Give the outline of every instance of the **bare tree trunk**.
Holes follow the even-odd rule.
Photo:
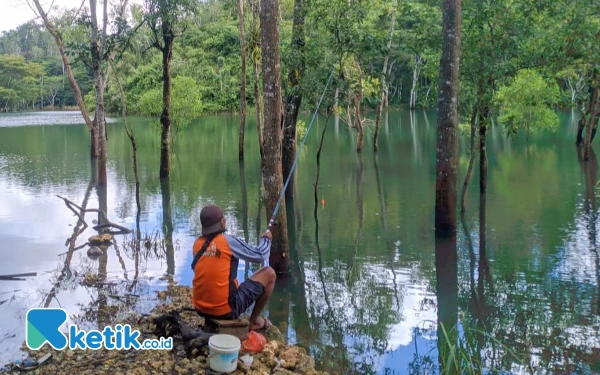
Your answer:
[[[173,277],[175,270],[175,263],[173,239],[173,225],[172,218],[171,197],[170,182],[168,178],[163,178],[160,180],[161,186],[162,210],[163,214],[163,230],[166,252],[167,274]]]
[[[172,56],[174,35],[170,24],[166,22],[162,24],[162,31],[164,43],[162,47],[163,62],[163,107],[160,120],[162,125],[161,144],[160,178],[168,178],[170,167],[170,153],[171,131],[171,95],[172,83],[170,67]]]
[[[470,158],[467,173],[465,177],[461,194],[461,202],[460,200],[461,208],[461,212],[465,212],[465,198],[467,189],[471,178],[475,160],[475,148],[476,126],[476,122],[478,114],[478,110],[477,105],[475,105],[472,114],[470,124],[471,129],[470,136],[471,136],[470,143]]]
[[[138,170],[137,155],[137,147],[133,132],[127,125],[127,115],[126,96],[122,85],[118,75],[114,68],[111,61],[111,69],[115,72],[114,76],[119,88],[121,96],[123,124],[127,135],[130,141],[132,147],[133,169],[134,173],[135,183],[136,205],[138,214],[138,216],[141,210],[140,195],[140,186]],[[139,236],[139,227],[137,233]],[[138,224],[139,226],[139,219]]]
[[[487,186],[487,169],[486,138],[486,134],[488,122],[489,107],[485,106],[480,114],[479,133],[480,146],[479,150],[480,154],[480,192],[482,193],[486,192]]]
[[[360,103],[363,95],[357,94],[355,97],[355,104],[354,108],[355,112],[355,126],[358,132],[356,151],[359,154],[362,150],[364,142],[364,131],[363,124],[360,113]]]
[[[264,152],[263,147],[264,110],[263,112],[263,98],[261,97],[259,88],[260,76],[259,64],[257,61],[254,65],[255,82],[254,85],[254,94],[256,105],[257,126],[257,130],[259,146],[261,158],[261,160]]]
[[[579,146],[584,143],[583,133],[588,117],[592,110],[593,103],[593,95],[594,89],[592,84],[588,89],[589,97],[589,102],[585,105],[582,106],[582,116],[578,123],[578,128],[576,140],[576,145]],[[595,77],[595,74],[592,78],[592,81]]]
[[[358,153],[362,152],[364,137],[364,133],[363,120],[361,119],[360,108],[361,103],[363,98],[363,88],[362,71],[359,63],[357,61],[356,65],[358,69],[359,73],[359,92],[354,94],[354,108],[355,122],[355,126],[358,132],[356,151]]]
[[[103,66],[103,57],[105,48],[105,44],[99,45],[98,34],[97,15],[96,10],[97,0],[89,0],[90,7],[91,41],[90,47],[92,63],[92,68],[94,76],[96,103],[94,123],[96,124],[98,141],[98,179],[97,183],[104,186],[107,184],[106,155],[106,138],[104,102],[104,79],[102,70]],[[106,28],[103,28],[101,37],[104,42],[106,38]],[[106,23],[107,11],[106,13],[107,2],[105,0],[104,23]]]
[[[265,131],[263,144],[264,152],[262,163],[263,180],[265,188],[265,199],[267,219],[273,214],[283,185],[281,153],[282,139],[281,121],[282,117],[281,108],[282,110],[279,43],[279,0],[262,0],[260,13],[262,56],[263,86],[265,105]],[[278,273],[287,273],[289,268],[288,261],[288,247],[287,224],[285,202],[282,202],[277,218],[277,224],[272,227],[273,238],[269,263]]]
[[[238,157],[241,162],[244,158],[244,142],[245,134],[246,112],[246,53],[245,40],[244,17],[244,0],[238,0],[238,13],[240,37],[241,61],[241,75],[240,98],[240,115],[239,140],[239,153]]]
[[[454,232],[456,228],[457,162],[458,145],[457,138],[458,116],[457,108],[458,100],[459,69],[461,34],[461,0],[443,0],[442,54],[440,63],[439,94],[438,105],[439,109],[438,124],[436,178],[436,197],[435,226],[437,232]]]
[[[304,28],[304,23],[305,11],[304,0],[294,0],[294,14],[292,34],[292,48],[294,55],[288,78],[289,92],[286,97],[284,112],[283,145],[282,165],[284,179],[290,175],[292,165],[296,155],[296,128],[298,115],[302,100],[302,95],[300,87],[300,82],[304,74],[305,65],[304,48],[305,43]],[[289,189],[285,192],[287,197],[293,196],[293,189]],[[294,176],[292,175],[289,183],[293,186],[293,182]]]
[[[263,126],[264,122],[263,105],[263,99],[261,95],[259,87],[260,83],[260,69],[261,53],[260,40],[259,17],[260,0],[251,0],[249,1],[252,13],[251,24],[251,54],[253,62],[254,80],[254,99],[256,107],[257,125],[257,131],[261,161],[264,153],[263,148]]]
[[[43,9],[40,3],[40,0],[32,0],[39,15],[42,19],[47,30],[53,37],[57,45],[62,60],[63,68],[66,73],[73,91],[77,104],[87,126],[90,131],[90,151],[91,149],[90,155],[95,158],[98,154],[97,138],[93,123],[86,109],[82,94],[79,86],[74,76],[66,50],[64,42],[61,35],[56,28],[54,24],[50,21],[47,13]]]
[[[411,110],[416,109],[417,95],[417,86],[420,74],[422,58],[418,55],[415,55],[415,65],[413,69],[413,79],[410,96],[410,108]]]
[[[244,238],[247,243],[249,240],[248,215],[248,208],[247,189],[246,185],[245,174],[244,161],[240,159],[239,164],[240,182],[241,188],[242,210],[241,217],[242,215],[242,226],[244,234]]]
[[[384,104],[386,96],[387,91],[386,76],[388,65],[390,52],[395,24],[397,8],[398,4],[398,0],[395,0],[394,3],[391,18],[391,23],[386,53],[384,60],[383,70],[381,78],[381,82],[380,95],[377,111],[375,124],[374,143],[374,152],[377,152],[378,146],[378,139],[381,116],[382,111]]]
[[[596,135],[598,126],[598,122],[600,121],[600,108],[599,108],[597,108],[596,118],[594,119],[592,127],[591,141],[592,143]],[[599,101],[598,106],[600,107],[600,103]]]
[[[576,145],[578,146],[582,145],[583,141],[583,133],[585,126],[586,121],[587,113],[583,113],[582,116],[578,122],[578,127],[576,141]]]
[[[591,110],[589,114],[588,121],[586,125],[586,135],[584,145],[584,160],[587,161],[590,159],[590,153],[592,137],[592,132],[594,125],[594,121],[598,112],[598,108],[600,97],[599,95],[600,93],[597,80],[598,78],[596,70],[594,69],[593,79],[592,77],[593,92],[591,101],[590,106]]]

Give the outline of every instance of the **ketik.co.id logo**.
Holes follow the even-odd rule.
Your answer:
[[[64,350],[67,346],[71,349],[89,349],[96,350],[103,347],[109,350],[132,349],[151,350],[172,349],[172,338],[158,340],[154,339],[146,339],[141,343],[137,340],[141,332],[131,329],[130,325],[117,325],[114,329],[108,325],[103,331],[94,330],[86,331],[79,330],[76,325],[69,325],[69,337],[59,330],[67,320],[67,312],[62,309],[39,308],[28,310],[26,317],[26,346],[32,350],[39,350],[46,342],[57,350]]]

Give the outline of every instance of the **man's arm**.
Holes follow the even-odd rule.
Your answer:
[[[261,263],[269,259],[271,244],[271,240],[266,236],[262,236],[258,246],[253,246],[235,236],[225,234],[226,239],[234,255],[240,259],[250,262]]]

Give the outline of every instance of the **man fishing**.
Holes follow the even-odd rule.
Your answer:
[[[221,208],[215,205],[207,205],[201,211],[200,217],[202,228],[202,235],[194,242],[193,249],[194,259],[192,265],[194,273],[192,295],[192,302],[199,315],[206,317],[231,320],[236,319],[255,302],[250,318],[250,330],[264,330],[272,324],[266,317],[260,315],[272,295],[276,279],[276,274],[273,268],[267,266],[260,269],[250,278],[239,284],[236,276],[240,258],[247,262],[261,263],[268,260],[270,251],[272,235],[269,229],[262,234],[259,244],[255,247],[232,235],[226,234],[226,219]]]

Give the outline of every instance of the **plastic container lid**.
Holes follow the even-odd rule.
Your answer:
[[[210,337],[209,342],[209,346],[219,351],[235,351],[241,349],[241,344],[240,340],[236,337],[232,335],[224,334],[217,334]]]

